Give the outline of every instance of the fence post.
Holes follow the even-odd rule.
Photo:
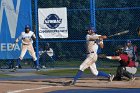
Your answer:
[[[39,34],[38,31],[38,0],[35,0],[35,4],[34,2],[35,6],[34,4],[35,8],[35,11],[34,9],[35,13],[35,23],[36,37],[36,50],[37,62],[37,66],[39,66],[39,49],[38,45],[39,47],[38,40],[39,35],[37,34]]]
[[[90,25],[96,28],[96,21],[95,8],[95,0],[90,0]]]

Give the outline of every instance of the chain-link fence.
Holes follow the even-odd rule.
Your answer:
[[[95,25],[97,32],[97,33],[108,36],[119,32],[129,30],[129,33],[123,35],[117,36],[115,36],[104,41],[105,45],[105,49],[99,50],[102,54],[111,55],[116,55],[115,50],[118,45],[125,45],[127,40],[132,40],[132,43],[138,47],[139,47],[139,43],[137,32],[136,30],[139,25],[139,16],[140,3],[136,0],[132,1],[128,0],[88,0],[77,1],[71,0],[58,0],[60,1],[54,0],[46,0],[48,1],[42,0],[38,0],[38,8],[48,8],[63,7],[67,7],[68,11],[67,10],[68,16],[68,22],[69,38],[67,39],[39,39],[39,48],[41,47],[42,49],[42,46],[44,51],[45,49],[45,44],[49,43],[54,52],[54,63],[53,63],[56,68],[58,66],[63,67],[67,67],[76,65],[76,67],[85,59],[86,55],[86,51],[85,42],[86,44],[85,38],[86,34],[85,32],[85,28],[90,25]],[[112,64],[118,64],[111,61],[110,60],[110,64],[108,64],[109,60],[101,59],[100,58],[97,65],[101,67],[105,66],[110,67],[115,66]],[[47,63],[49,66],[49,58],[46,57],[42,57],[39,61],[41,64],[45,62],[47,67]],[[94,18],[95,16],[95,19],[91,19]]]
[[[39,51],[40,57],[39,61],[42,67],[46,66],[44,67],[78,67],[83,60],[84,60],[86,55],[85,54],[85,35],[86,35],[85,31],[85,27],[89,26],[90,24],[90,0],[85,1],[83,0],[84,1],[64,0],[59,0],[61,1],[53,0],[46,1],[44,0],[39,0],[38,3],[38,8],[50,8],[63,7],[67,7],[68,28],[69,32],[69,37],[66,39],[39,39]],[[53,57],[51,57],[46,53],[42,53],[40,54],[41,51],[43,50],[43,51],[47,49],[48,43],[49,43],[50,48],[52,48],[54,53]]]
[[[52,67],[78,67],[86,57],[86,49],[85,42],[86,44],[85,37],[86,35],[85,28],[90,25],[94,25],[96,28],[97,33],[109,36],[119,32],[129,30],[129,33],[123,35],[117,36],[115,36],[104,41],[105,47],[101,50],[100,48],[99,52],[103,54],[110,55],[116,55],[115,50],[118,45],[125,45],[127,40],[131,40],[133,44],[137,46],[139,50],[140,45],[139,44],[139,38],[136,30],[140,23],[140,17],[139,19],[140,11],[140,4],[139,0],[38,0],[37,4],[39,9],[40,8],[52,8],[63,7],[67,7],[68,29],[69,33],[69,37],[66,39],[42,39],[38,38],[38,41],[34,42],[34,47],[36,48],[38,56],[39,61],[41,66]],[[117,66],[118,63],[113,61],[108,60],[99,58],[97,64],[100,67],[112,67]],[[38,21],[35,10],[37,7],[34,5],[36,4],[35,0],[32,0],[32,19],[33,27],[34,29],[36,25],[37,27],[36,21]],[[45,51],[48,47],[49,46],[53,51],[53,55],[54,56],[47,54],[47,52],[42,52]],[[24,66],[30,66],[30,67],[34,64],[29,60],[24,60],[27,62],[22,62],[26,65]],[[139,52],[136,53],[139,54]]]
[[[137,61],[139,61],[139,47],[140,47],[139,43],[139,39],[137,29],[138,28],[140,23],[139,20],[139,16],[140,4],[138,0],[130,1],[132,0],[96,0],[96,28],[99,34],[100,33],[105,34],[109,36],[122,31],[129,31],[129,33],[123,35],[115,36],[111,38],[108,38],[105,42],[105,47],[103,51],[102,52],[108,55],[115,55],[116,48],[120,45],[126,47],[127,45],[127,40],[131,40],[133,45],[133,49],[135,47],[137,48],[137,52],[136,50],[135,55],[137,55]]]

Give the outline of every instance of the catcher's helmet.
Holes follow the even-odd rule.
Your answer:
[[[30,29],[30,25],[25,25],[25,29]]]
[[[119,45],[120,46],[116,47],[116,53],[123,54],[121,53],[126,54],[127,54],[123,46]]]

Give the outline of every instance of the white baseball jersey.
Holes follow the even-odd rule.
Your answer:
[[[89,67],[90,67],[91,71],[94,75],[98,75],[98,70],[97,70],[95,62],[97,61],[98,56],[97,55],[98,45],[99,43],[103,43],[104,42],[99,40],[99,36],[100,36],[102,35],[95,34],[89,35],[89,33],[86,37],[87,43],[87,53],[88,53],[87,57],[84,61],[80,66],[80,70],[83,71]]]
[[[134,55],[134,47],[133,46],[129,47],[127,46],[125,50],[125,51],[128,55],[131,59]]]
[[[98,47],[98,43],[102,43],[101,42],[103,43],[103,41],[99,41],[99,36],[100,36],[102,35],[95,34],[89,35],[89,33],[86,37],[87,43],[87,52],[89,53],[93,52],[97,53]],[[94,39],[96,40],[91,41],[90,42],[90,38]]]
[[[33,42],[32,37],[36,38],[34,32],[30,31],[29,32],[29,33],[22,32],[20,36],[16,39],[16,43],[17,42],[20,40],[22,40],[22,45],[21,54],[19,58],[22,60],[27,50],[28,50],[30,55],[32,56],[34,61],[38,60],[37,59],[34,49],[32,44]]]
[[[47,52],[48,56],[52,57],[53,55],[53,49],[51,48],[50,47],[48,51],[47,49]]]
[[[20,36],[19,36],[17,40],[16,38],[16,42],[17,42],[22,39],[22,43],[25,44],[32,44],[33,42],[33,41],[31,37],[34,36],[32,37],[36,38],[35,34],[33,33],[35,32],[29,31],[29,33],[22,32]]]

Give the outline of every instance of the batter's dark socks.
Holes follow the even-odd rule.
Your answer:
[[[16,63],[16,66],[19,66],[20,64],[20,60],[21,62],[20,58],[19,58]]]
[[[37,65],[39,68],[39,65],[38,61],[34,61],[34,62],[37,68]]]
[[[75,77],[74,78],[74,82],[72,83],[76,83],[76,82],[81,75],[82,75],[83,71],[79,70],[78,71]]]
[[[110,75],[104,72],[100,71],[99,72],[97,76],[99,76],[110,77]]]

